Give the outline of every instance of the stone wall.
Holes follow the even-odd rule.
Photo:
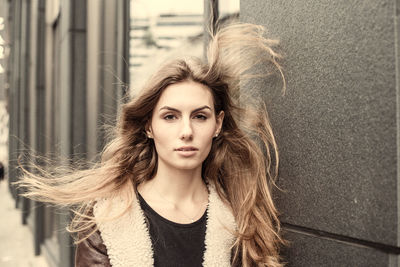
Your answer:
[[[286,96],[282,96],[280,89],[270,80],[256,80],[253,85],[260,88],[268,106],[281,154],[281,166],[278,184],[283,191],[276,190],[277,202],[286,233],[285,237],[292,243],[285,251],[285,258],[289,266],[398,266],[400,250],[399,235],[399,178],[398,174],[399,158],[398,140],[399,132],[399,112],[397,103],[399,95],[399,16],[400,2],[395,0],[389,1],[356,0],[346,1],[299,1],[241,0],[241,20],[266,26],[271,37],[281,39],[281,48],[285,56],[284,65],[287,82]]]

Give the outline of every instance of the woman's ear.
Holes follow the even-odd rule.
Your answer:
[[[153,136],[151,127],[151,123],[152,122],[148,121],[145,126],[145,128],[146,134],[148,138],[153,138]]]
[[[224,111],[219,111],[221,112],[217,115],[216,120],[216,129],[215,136],[216,138],[219,134],[221,132],[224,118]]]

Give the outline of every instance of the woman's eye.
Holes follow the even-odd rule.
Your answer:
[[[165,115],[164,118],[166,120],[172,120],[176,118],[174,115],[170,114],[169,115]]]
[[[195,115],[194,119],[195,117],[195,119],[206,120],[207,118],[208,117],[202,114],[197,114],[199,115]]]

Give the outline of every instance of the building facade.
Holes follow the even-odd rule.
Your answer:
[[[297,1],[241,0],[240,20],[265,25],[271,36],[279,38],[285,56],[284,65],[287,82],[287,90],[284,98],[279,90],[270,86],[267,80],[258,80],[252,85],[262,89],[259,95],[265,99],[276,134],[281,156],[280,174],[278,184],[281,190],[277,190],[275,195],[287,238],[291,243],[284,253],[289,266],[399,266],[400,242],[399,230],[400,224],[399,136],[400,56],[400,2],[391,0],[343,1]]]
[[[89,161],[97,157],[105,142],[104,124],[113,122],[118,110],[118,103],[126,94],[126,86],[129,74],[124,59],[128,57],[129,15],[129,1],[65,0],[58,1],[52,0],[11,0],[6,2],[7,8],[7,25],[10,53],[7,62],[8,73],[5,78],[9,86],[7,93],[10,118],[9,123],[9,178],[10,184],[18,179],[19,173],[17,166],[18,159],[22,164],[29,160],[45,168],[47,163],[34,156],[42,155],[53,161],[65,164],[80,160]],[[65,228],[71,216],[69,210],[46,206],[19,196],[20,190],[10,186],[17,207],[21,209],[22,223],[27,225],[33,232],[35,243],[35,254],[44,254],[50,266],[73,266],[74,248],[70,237]]]

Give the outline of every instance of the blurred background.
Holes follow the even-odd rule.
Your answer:
[[[283,64],[287,85],[286,95],[282,96],[282,83],[275,77],[258,78],[240,88],[245,95],[247,87],[257,88],[257,96],[265,101],[276,136],[280,153],[280,174],[274,196],[281,218],[285,238],[291,243],[281,251],[287,266],[386,266],[391,267],[400,266],[400,126],[400,11],[400,1],[386,0],[306,1],[240,0],[0,0],[0,160],[5,166],[5,178],[0,184],[0,266],[70,267],[74,261],[74,246],[65,228],[70,218],[69,210],[51,207],[20,197],[19,191],[11,185],[20,175],[17,166],[18,157],[25,154],[44,168],[47,164],[36,160],[34,155],[43,155],[65,165],[76,161],[95,162],[106,141],[106,125],[113,125],[121,104],[129,97],[135,96],[149,75],[167,58],[185,54],[203,57],[207,40],[206,25],[213,26],[217,17],[222,21],[237,20],[265,25],[271,38],[280,38],[284,59]]]

